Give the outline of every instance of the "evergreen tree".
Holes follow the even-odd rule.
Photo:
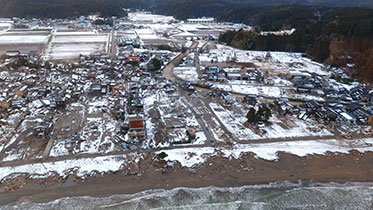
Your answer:
[[[265,122],[269,120],[268,119],[272,116],[270,109],[264,104],[262,104],[259,109],[258,112],[259,112],[258,117],[259,115],[260,120]]]
[[[256,121],[256,112],[254,108],[250,108],[250,109],[247,114],[246,116],[249,123],[255,123]]]
[[[160,69],[162,65],[161,61],[156,58],[153,58],[150,63],[150,67],[149,70],[152,71],[156,71]]]
[[[246,117],[249,123],[256,123],[260,121],[264,121],[265,122],[269,120],[269,119],[272,115],[270,109],[264,104],[262,104],[257,111],[253,108],[250,108],[250,109],[247,114]]]

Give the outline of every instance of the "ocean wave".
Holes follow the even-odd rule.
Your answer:
[[[133,194],[114,195],[109,197],[101,198],[95,198],[86,196],[82,197],[76,197],[62,198],[46,203],[26,203],[11,205],[0,207],[0,209],[88,209],[137,209],[168,210],[173,209],[177,210],[198,209],[208,210],[212,209],[216,210],[261,209],[265,210],[282,209],[373,209],[373,183],[357,183],[355,182],[342,184],[334,183],[319,183],[309,184],[301,182],[297,183],[291,183],[286,181],[260,185],[253,185],[238,187],[217,187],[213,186],[200,188],[189,188],[183,187],[175,188],[170,190],[160,189],[149,190]]]

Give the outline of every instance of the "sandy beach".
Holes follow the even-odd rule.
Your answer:
[[[255,158],[253,154],[245,154],[240,160],[234,159],[230,160],[226,158],[218,156],[209,158],[205,163],[192,169],[186,168],[182,168],[176,164],[172,167],[167,165],[165,161],[154,161],[150,156],[139,163],[138,174],[129,175],[125,175],[123,171],[101,175],[92,176],[85,179],[76,179],[71,176],[64,180],[53,179],[42,180],[30,179],[19,177],[11,182],[7,182],[0,185],[0,205],[11,204],[22,202],[48,202],[59,198],[81,196],[104,197],[119,194],[131,194],[150,189],[170,189],[178,187],[191,187],[193,188],[211,186],[226,187],[233,187],[268,183],[287,180],[291,182],[297,182],[301,179],[305,183],[326,182],[336,182],[340,183],[349,182],[373,182],[373,152],[361,153],[353,150],[350,154],[329,153],[325,155],[313,155],[302,157],[284,153],[279,153],[279,161],[269,161]],[[12,191],[5,191],[11,183],[19,184],[21,187]]]

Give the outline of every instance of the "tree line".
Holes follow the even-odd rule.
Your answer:
[[[308,12],[304,12],[303,16],[294,11],[294,17],[291,17],[292,11],[285,16],[281,13],[277,12],[257,15],[254,19],[258,20],[255,25],[255,30],[249,31],[244,30],[234,31],[229,31],[220,35],[219,41],[239,49],[252,50],[277,51],[300,52],[304,53],[309,57],[319,62],[325,62],[332,65],[344,67],[348,63],[357,63],[356,67],[351,75],[367,81],[372,81],[372,76],[368,76],[372,66],[367,63],[373,63],[371,54],[373,47],[373,9],[353,8],[331,9],[321,8],[319,11],[309,7]],[[262,35],[258,32],[262,30],[280,30],[293,28],[297,28],[293,34],[284,36],[270,35]],[[299,6],[294,7],[285,7],[288,11],[293,10],[298,11]],[[284,11],[284,7],[280,7],[278,11]]]
[[[70,18],[89,15],[94,14],[98,14],[104,17],[109,17],[113,16],[122,17],[128,15],[122,8],[122,6],[125,6],[125,2],[129,2],[133,0],[129,0],[61,0],[0,0],[0,17],[5,17],[44,18]]]

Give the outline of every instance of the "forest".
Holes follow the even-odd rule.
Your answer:
[[[277,12],[278,13],[285,12],[281,15],[285,16],[287,11],[285,10],[281,11],[277,10],[279,6],[299,6],[298,9],[297,14],[303,15],[302,13],[304,8],[317,7],[339,8],[348,7],[352,7],[373,8],[373,1],[369,0],[264,0],[190,0],[141,0],[147,2],[154,2],[146,5],[151,5],[150,9],[155,12],[166,15],[171,15],[179,19],[195,18],[197,17],[208,16],[215,17],[219,20],[224,21],[237,22],[251,24],[253,20],[253,16],[259,13],[263,13],[268,12],[273,13]]]
[[[219,41],[234,47],[242,49],[278,51],[303,52],[309,57],[319,62],[324,62],[331,65],[343,67],[356,62],[356,66],[350,74],[368,82],[373,80],[372,58],[373,54],[373,9],[355,8],[341,8],[337,9],[321,8],[317,11],[315,7],[304,8],[302,13],[298,13],[300,6],[286,6],[273,9],[273,13],[267,11],[258,13],[251,18],[255,27],[254,31],[228,31],[220,36]],[[264,36],[258,32],[262,30],[274,30],[289,29],[292,28],[297,28],[293,34],[284,36],[268,35]],[[286,15],[279,11],[284,11],[286,8]]]
[[[127,15],[125,11],[121,8],[126,7],[133,7],[137,4],[135,0],[0,0],[0,17],[16,17],[35,18],[33,17],[42,18],[71,18],[81,16],[86,16],[92,14],[98,14],[104,17],[109,17],[113,16],[122,17]]]

